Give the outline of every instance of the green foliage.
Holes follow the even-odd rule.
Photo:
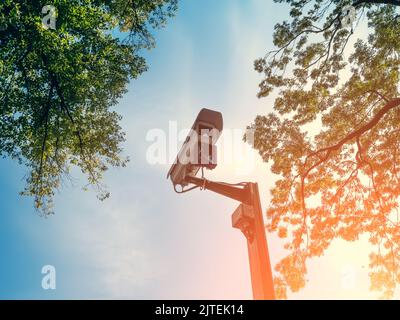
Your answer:
[[[255,62],[255,69],[263,75],[259,95],[263,98],[278,88],[278,96],[275,100],[273,111],[266,116],[258,116],[251,126],[255,131],[255,146],[265,162],[271,162],[273,173],[281,176],[272,191],[272,200],[267,213],[269,230],[278,232],[279,236],[287,239],[288,256],[277,264],[275,285],[280,297],[285,299],[287,287],[296,292],[306,284],[306,260],[311,257],[321,256],[336,237],[355,242],[364,233],[368,234],[373,251],[370,256],[371,289],[381,291],[384,298],[391,298],[400,279],[400,221],[398,215],[400,195],[399,154],[400,132],[400,72],[400,1],[298,0],[275,0],[275,2],[289,4],[291,20],[276,25],[274,35],[275,50]],[[352,3],[357,11],[357,18],[353,25],[354,29],[341,27],[342,9]],[[368,21],[368,39],[358,38],[351,53],[347,54],[349,39],[355,36],[354,32],[361,21]],[[313,135],[317,124],[322,129]]]
[[[119,123],[121,117],[111,109],[125,92],[129,80],[136,78],[146,70],[146,63],[139,53],[142,48],[150,48],[155,44],[149,30],[165,24],[167,18],[173,16],[178,0],[1,0],[0,7],[0,151],[2,156],[10,156],[29,168],[26,187],[22,194],[34,197],[36,208],[46,215],[52,213],[52,199],[63,178],[68,176],[71,166],[78,166],[88,177],[89,184],[95,186],[101,200],[109,196],[100,180],[109,166],[124,166],[128,160],[121,157],[121,144],[125,139]],[[57,10],[56,30],[46,29],[42,23],[42,9],[43,5],[54,5]]]

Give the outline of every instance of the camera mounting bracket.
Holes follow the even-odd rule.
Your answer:
[[[237,185],[233,185],[221,182],[216,182],[208,180],[204,178],[200,178],[192,176],[187,176],[185,179],[186,182],[201,187],[202,189],[206,189],[217,193],[238,201],[251,205],[252,201],[251,200],[251,194],[249,186],[250,183],[239,184]]]

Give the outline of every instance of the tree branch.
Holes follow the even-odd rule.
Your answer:
[[[43,168],[44,160],[44,156],[46,147],[46,143],[48,135],[48,122],[51,105],[51,99],[53,92],[54,88],[54,84],[52,82],[49,91],[47,104],[45,108],[44,113],[39,124],[42,125],[44,120],[44,126],[45,130],[43,140],[42,139],[41,155],[39,169],[37,178],[37,182],[38,188],[40,183],[40,190],[42,186],[42,177],[41,179]]]
[[[307,156],[306,163],[309,158],[324,152],[330,153],[337,150],[352,139],[359,137],[363,134],[371,129],[392,109],[400,105],[400,98],[395,98],[386,103],[386,105],[380,110],[377,113],[368,123],[356,130],[351,132],[342,139],[337,143],[331,146],[326,147],[318,150],[314,152]]]

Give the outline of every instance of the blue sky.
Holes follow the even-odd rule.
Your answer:
[[[111,198],[100,203],[93,192],[83,192],[81,188],[86,180],[76,172],[74,182],[65,185],[56,197],[56,214],[46,219],[39,216],[33,210],[32,199],[20,197],[17,193],[23,189],[25,169],[7,159],[0,160],[0,255],[0,298],[12,299],[17,298],[113,298],[150,299],[163,298],[176,299],[205,298],[248,299],[252,297],[245,240],[240,232],[231,228],[230,215],[237,206],[235,202],[207,192],[196,191],[183,195],[176,195],[166,177],[169,165],[150,165],[146,159],[146,151],[151,143],[145,139],[148,131],[156,128],[168,131],[169,121],[177,121],[179,129],[189,128],[201,107],[215,108],[223,113],[226,128],[243,129],[259,114],[265,114],[271,110],[271,99],[258,100],[256,96],[259,77],[253,69],[253,61],[272,48],[272,32],[274,24],[286,17],[287,8],[269,1],[255,0],[181,0],[177,17],[169,21],[166,28],[156,32],[157,48],[145,53],[150,69],[143,76],[130,84],[129,90],[116,109],[123,115],[122,127],[127,134],[124,153],[132,158],[127,169],[110,169],[105,180],[111,192]],[[306,289],[290,298],[308,298],[347,297],[370,298],[366,268],[368,253],[364,244],[344,245],[337,242],[326,256],[311,263],[309,284]],[[267,166],[253,153],[255,167],[245,174],[238,174],[236,169],[243,164],[237,163],[221,166],[208,175],[211,179],[233,181],[258,181],[264,209],[269,201],[269,192],[274,180]],[[48,264],[54,265],[57,272],[57,290],[46,290],[41,289],[41,267]],[[272,260],[276,263],[283,254],[282,244],[274,235],[268,235]],[[344,290],[340,285],[344,270],[354,270],[357,279],[354,287]]]

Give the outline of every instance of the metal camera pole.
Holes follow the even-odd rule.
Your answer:
[[[229,184],[221,182],[215,182],[196,177],[200,169],[213,169],[217,166],[216,159],[217,148],[215,144],[223,129],[223,120],[222,113],[204,108],[200,110],[190,132],[177,156],[177,160],[171,167],[167,175],[171,180],[176,192],[181,193],[192,190],[193,188],[183,190],[184,187],[191,184],[217,193],[238,201],[241,203],[232,215],[232,226],[241,230],[247,239],[253,295],[254,299],[259,300],[270,300],[275,299],[275,295],[271,268],[264,224],[258,188],[257,183],[251,183]],[[182,187],[182,191],[178,192],[176,188],[177,184]],[[180,161],[187,158],[192,161]],[[197,146],[198,148],[192,149]]]
[[[241,230],[247,240],[253,295],[254,300],[275,300],[275,295],[272,273],[266,236],[258,188],[258,184],[249,182],[242,185],[231,185],[223,183],[210,181],[203,178],[189,176],[184,179],[190,183],[241,202],[241,203],[232,215],[232,226]]]

